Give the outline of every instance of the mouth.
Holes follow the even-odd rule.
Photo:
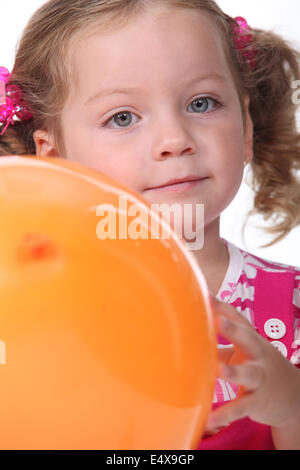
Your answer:
[[[182,192],[196,187],[204,181],[208,179],[207,177],[191,176],[192,177],[187,177],[182,179],[178,179],[172,180],[162,185],[145,189],[145,191],[149,191],[154,192],[152,191],[169,192]]]

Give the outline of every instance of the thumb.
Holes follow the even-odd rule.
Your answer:
[[[249,395],[245,395],[240,398],[234,400],[228,404],[220,407],[216,410],[211,413],[208,419],[206,428],[208,431],[212,431],[215,429],[225,427],[229,425],[233,422],[248,416],[251,396]]]

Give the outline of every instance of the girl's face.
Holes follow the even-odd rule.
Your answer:
[[[231,73],[226,62],[220,37],[207,14],[192,10],[168,9],[145,13],[121,28],[83,38],[76,44],[72,57],[76,78],[62,113],[62,132],[67,158],[99,170],[135,191],[152,203],[205,204],[205,224],[219,220],[219,215],[233,199],[241,183],[243,171],[243,162],[252,159],[252,130],[250,117],[247,110],[247,131],[244,135],[241,107]],[[34,134],[38,154],[55,154],[55,145],[48,134],[38,131]],[[163,189],[150,189],[164,184],[173,179],[191,176],[199,177],[199,181],[193,185],[179,185]]]

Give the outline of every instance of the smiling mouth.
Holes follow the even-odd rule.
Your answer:
[[[200,184],[208,179],[209,178],[198,178],[200,179],[190,181],[186,181],[175,183],[171,183],[173,184],[157,187],[152,188],[148,188],[144,191],[149,191],[154,192],[152,191],[169,192],[182,192],[196,187]]]

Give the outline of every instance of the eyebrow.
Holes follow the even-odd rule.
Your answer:
[[[142,88],[136,87],[124,87],[122,88],[111,88],[105,89],[100,91],[88,98],[85,104],[87,104],[92,101],[97,100],[104,97],[113,95],[118,94],[131,94],[135,93],[140,95],[145,93],[147,90]],[[221,84],[225,84],[227,80],[224,76],[214,72],[207,74],[196,77],[192,79],[181,81],[182,85],[188,86],[198,82],[212,80]]]

